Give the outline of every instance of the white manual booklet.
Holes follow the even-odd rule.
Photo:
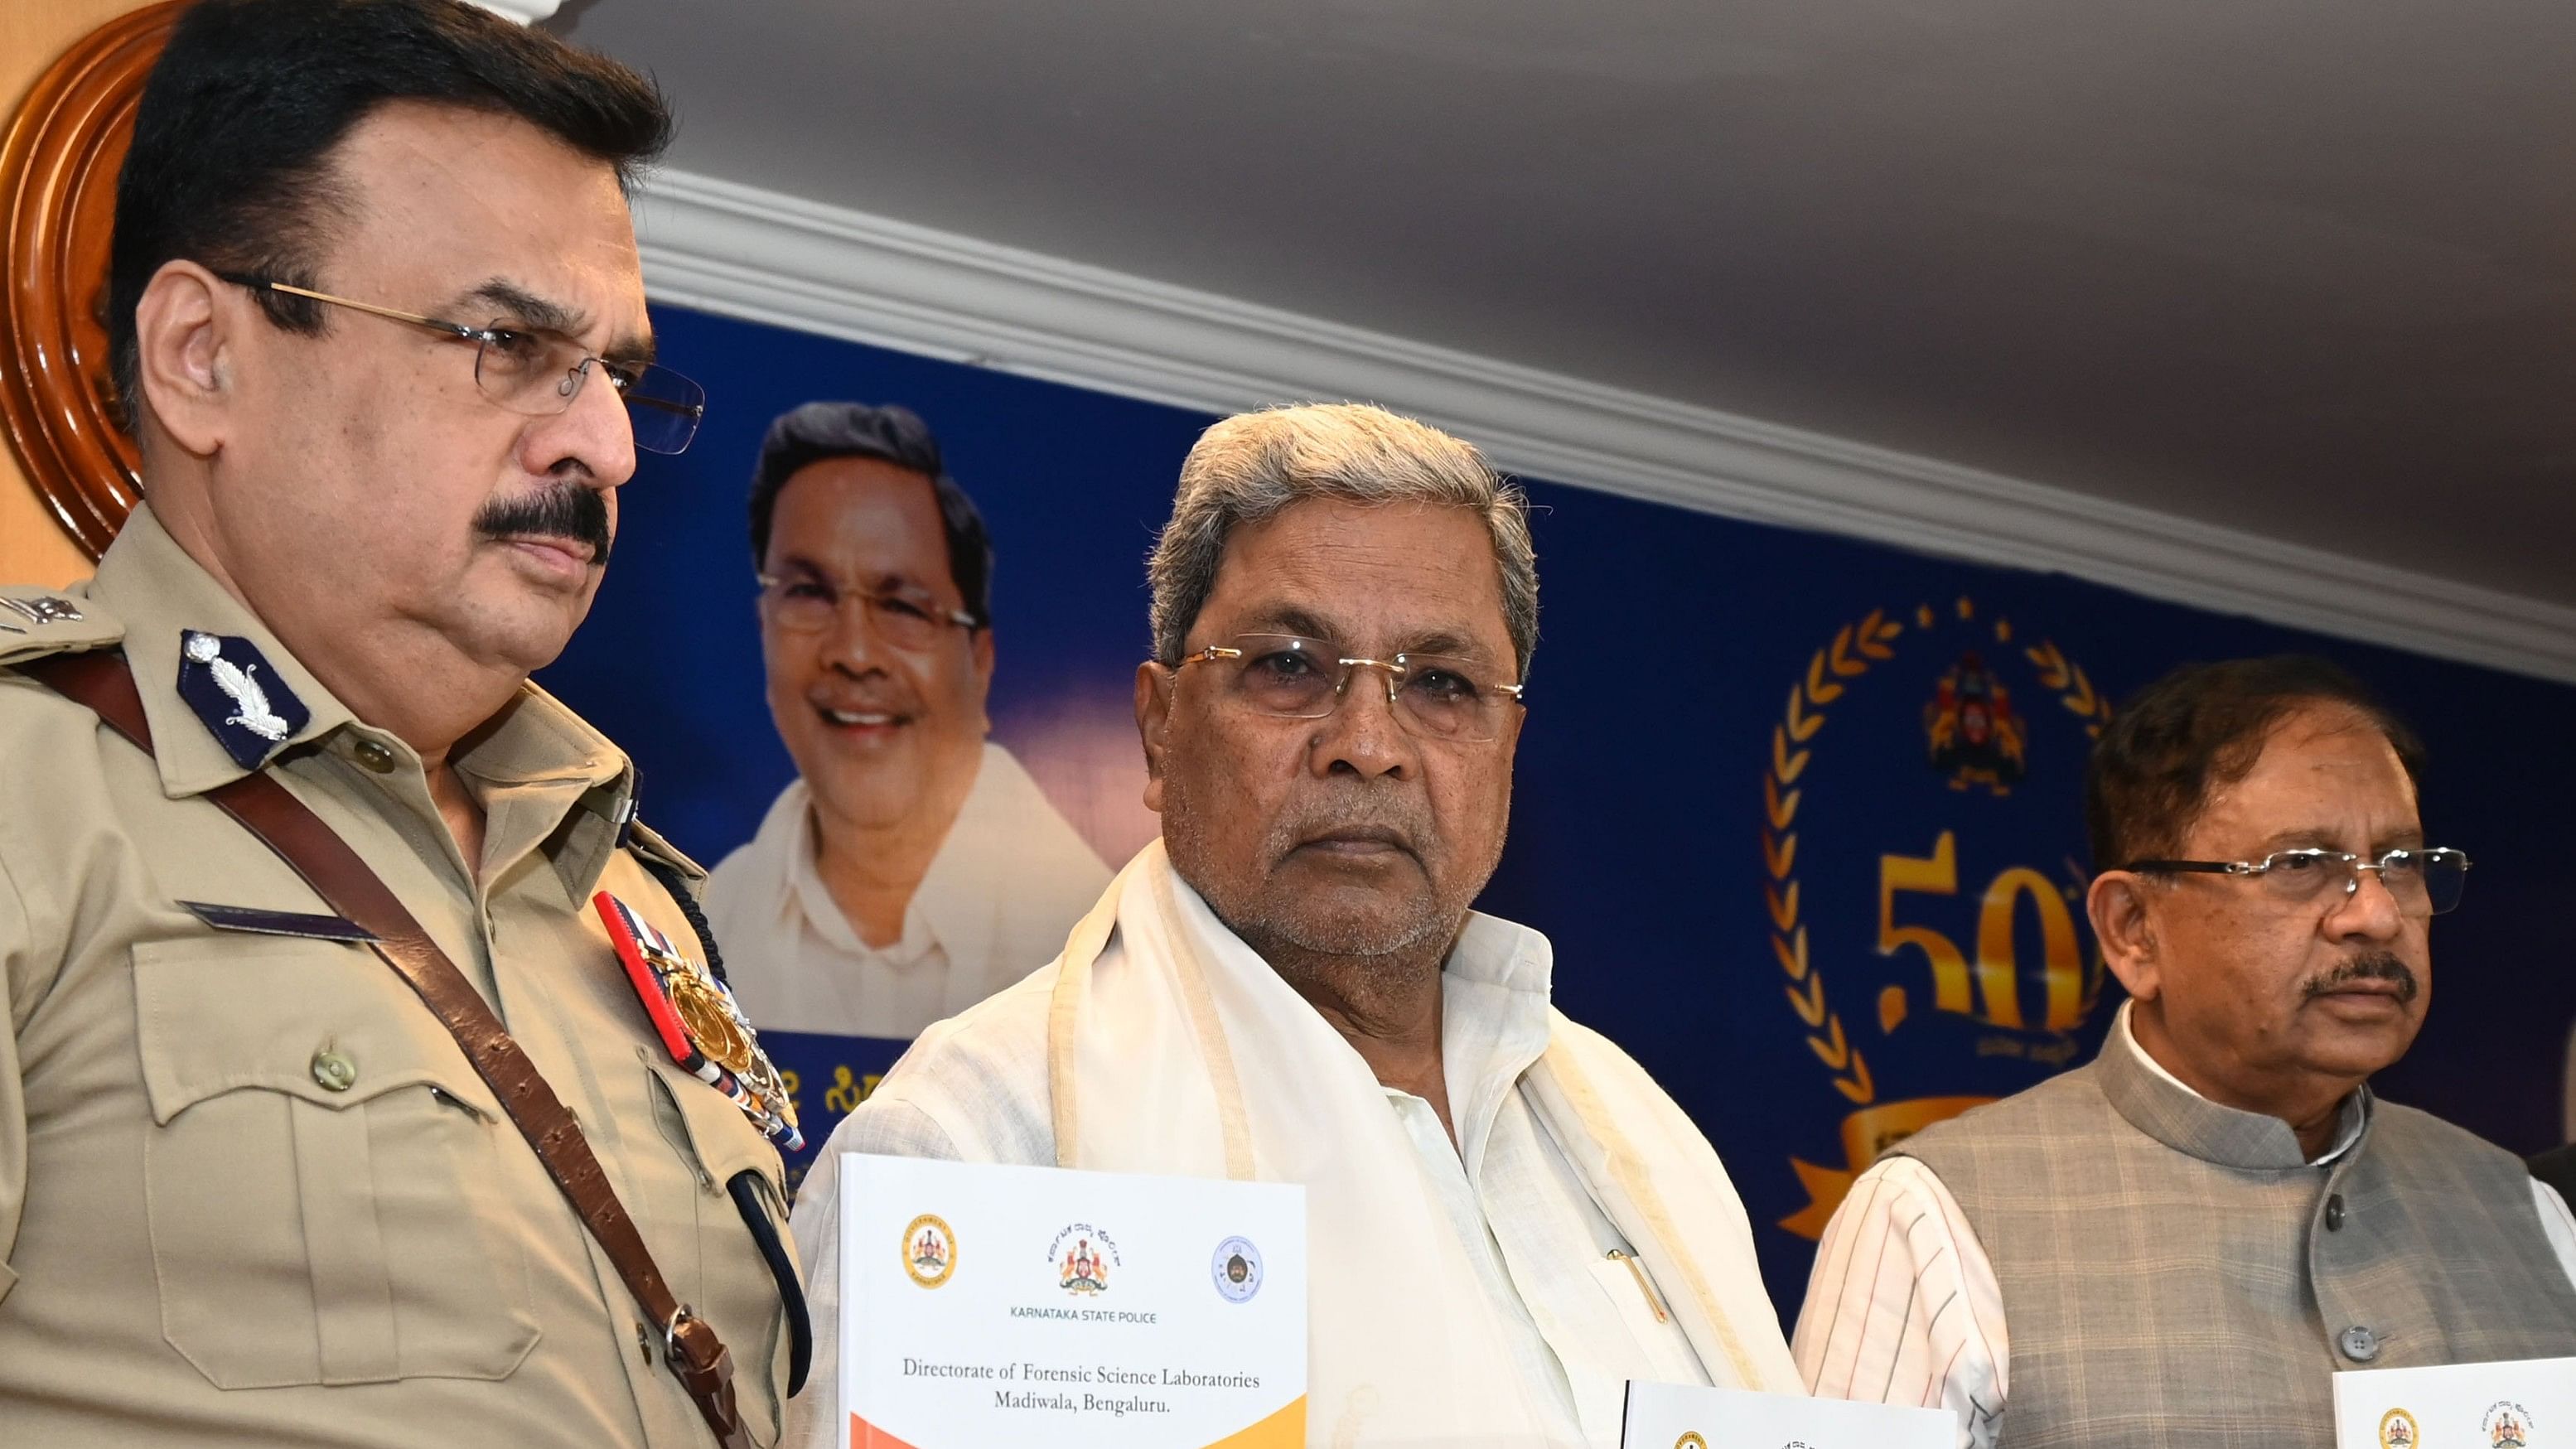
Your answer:
[[[841,1158],[842,1302],[840,1382],[852,1449],[983,1449],[1006,1444],[1143,1449],[1301,1449],[1305,1442],[1307,1283],[1303,1187],[851,1155]]]
[[[1631,1380],[1627,1392],[1621,1449],[1826,1449],[1955,1449],[1959,1419],[1948,1410],[1896,1407],[1850,1401]]]
[[[2333,1374],[2337,1449],[2535,1449],[2544,1444],[2576,1444],[2576,1357],[2376,1370],[2348,1370]]]

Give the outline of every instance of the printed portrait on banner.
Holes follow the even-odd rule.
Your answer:
[[[803,1149],[786,1151],[791,1178],[924,1027],[966,1011],[1050,961],[1111,879],[1104,850],[1131,851],[1143,838],[1128,815],[1100,808],[1122,794],[1141,814],[1142,756],[1110,739],[1128,670],[1094,664],[1098,695],[1085,710],[1044,709],[1056,681],[1014,677],[1012,611],[996,602],[994,579],[1016,561],[996,544],[977,495],[950,472],[940,440],[920,414],[900,405],[817,399],[781,411],[735,459],[750,539],[686,537],[688,579],[737,578],[740,586],[709,590],[723,618],[690,620],[737,658],[756,640],[758,687],[741,670],[735,698],[704,704],[737,744],[749,729],[776,740],[793,772],[782,788],[728,801],[750,836],[715,837],[704,904],[734,998],[769,1050],[809,1131]],[[1130,561],[1069,550],[1034,567],[1115,569]],[[1010,744],[995,738],[994,716],[1017,698]],[[1078,825],[1031,766],[1061,789],[1069,779]],[[607,621],[640,634],[645,622],[625,615]],[[1022,634],[1047,654],[1043,629]]]
[[[751,504],[758,626],[768,712],[798,774],[769,807],[755,836],[717,865],[706,894],[710,919],[733,960],[733,989],[756,1027],[857,1038],[910,1039],[931,1023],[963,1011],[1050,960],[1108,882],[1110,871],[1005,746],[992,742],[988,703],[1000,655],[990,587],[997,559],[979,506],[946,468],[929,425],[907,408],[818,400],[774,420],[755,469]]]

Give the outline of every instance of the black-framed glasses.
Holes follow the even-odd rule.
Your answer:
[[[939,600],[917,590],[893,589],[873,593],[843,589],[830,579],[803,573],[785,576],[759,574],[760,597],[771,621],[784,632],[815,635],[834,626],[847,602],[860,603],[879,637],[901,649],[920,650],[931,646],[952,626],[971,632],[983,626],[971,613],[945,606]]]
[[[497,320],[478,328],[343,297],[254,275],[222,274],[224,280],[240,286],[308,299],[427,329],[477,345],[475,380],[484,395],[504,408],[528,416],[546,416],[567,411],[594,367],[606,376],[628,409],[635,446],[646,451],[677,455],[690,444],[704,414],[704,388],[684,375],[655,363],[607,360],[587,351],[580,343],[556,333]]]
[[[2325,896],[2330,887],[2340,883],[2345,899],[2358,893],[2361,871],[2374,871],[2405,915],[2422,916],[2445,914],[2459,906],[2471,861],[2463,851],[2446,848],[2400,848],[2386,851],[2375,860],[2357,854],[2313,848],[2280,851],[2255,861],[2142,860],[2121,868],[2140,873],[2209,873],[2256,879],[2267,894],[2287,905],[2307,905]]]
[[[1492,680],[1489,670],[1471,660],[1405,651],[1385,660],[1344,656],[1332,642],[1291,635],[1247,634],[1184,656],[1177,667],[1204,662],[1218,666],[1230,699],[1255,713],[1284,718],[1314,719],[1330,716],[1342,701],[1353,673],[1370,668],[1385,674],[1388,702],[1401,726],[1419,738],[1478,744],[1499,738],[1512,711],[1523,707],[1523,685]]]

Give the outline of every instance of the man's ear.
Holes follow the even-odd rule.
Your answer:
[[[2134,999],[2153,1000],[2161,989],[2161,964],[2154,924],[2154,883],[2146,877],[2130,871],[2111,871],[2098,874],[2089,887],[2085,903],[2105,964]]]
[[[1152,660],[1138,665],[1134,681],[1134,710],[1148,775],[1142,803],[1158,814],[1162,809],[1169,717],[1179,672]]]
[[[988,625],[973,632],[970,647],[970,660],[976,683],[976,708],[980,723],[980,733],[988,737],[992,731],[989,713],[989,691],[995,669],[996,649],[993,629]]]
[[[229,421],[230,377],[237,340],[233,333],[256,308],[235,289],[195,262],[175,260],[165,263],[147,284],[136,311],[139,386],[145,403],[162,433],[175,445],[193,456],[209,457],[221,447]]]

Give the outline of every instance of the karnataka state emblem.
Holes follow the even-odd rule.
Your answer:
[[[1796,1030],[1823,1073],[1833,1130],[1816,1133],[1823,1151],[1788,1162],[1806,1203],[1778,1222],[1791,1233],[1815,1240],[1856,1177],[1890,1145],[1933,1123],[2026,1087],[2081,1060],[2099,1041],[2104,970],[2087,931],[2081,775],[2092,741],[2111,718],[2108,699],[2051,637],[2024,637],[2010,617],[1963,596],[1945,605],[1873,610],[1840,626],[1789,682],[1786,707],[1771,731],[1760,800],[1761,889],[1770,943]]]
[[[2382,1449],[2417,1449],[2420,1437],[2419,1427],[2412,1414],[2402,1408],[2392,1408],[2383,1415],[2378,1426],[2378,1442]]]
[[[2490,1449],[2530,1449],[2533,1424],[2530,1414],[2522,1405],[2509,1401],[2500,1401],[2489,1408],[2482,1422],[2482,1428]]]
[[[1707,1440],[1696,1431],[1686,1431],[1676,1440],[1674,1449],[1708,1449]]]
[[[2013,710],[2010,691],[1986,668],[1978,651],[1970,650],[1939,679],[1933,700],[1925,707],[1925,724],[1932,767],[1945,775],[1951,788],[1964,791],[1980,784],[1996,794],[2006,793],[2026,773],[2024,732]]]
[[[1096,1295],[1108,1291],[1112,1269],[1121,1265],[1115,1243],[1105,1232],[1088,1223],[1075,1223],[1062,1230],[1051,1245],[1050,1258],[1055,1264],[1060,1288],[1078,1296]]]
[[[799,1152],[804,1145],[790,1088],[760,1046],[755,1033],[725,985],[707,967],[682,953],[675,943],[619,898],[603,890],[594,896],[594,906],[626,972],[667,1052],[680,1067],[724,1094],[785,1152]]]
[[[923,1288],[938,1288],[950,1279],[956,1265],[956,1240],[948,1224],[937,1215],[923,1214],[912,1220],[905,1230],[902,1249],[903,1264],[907,1277]]]

